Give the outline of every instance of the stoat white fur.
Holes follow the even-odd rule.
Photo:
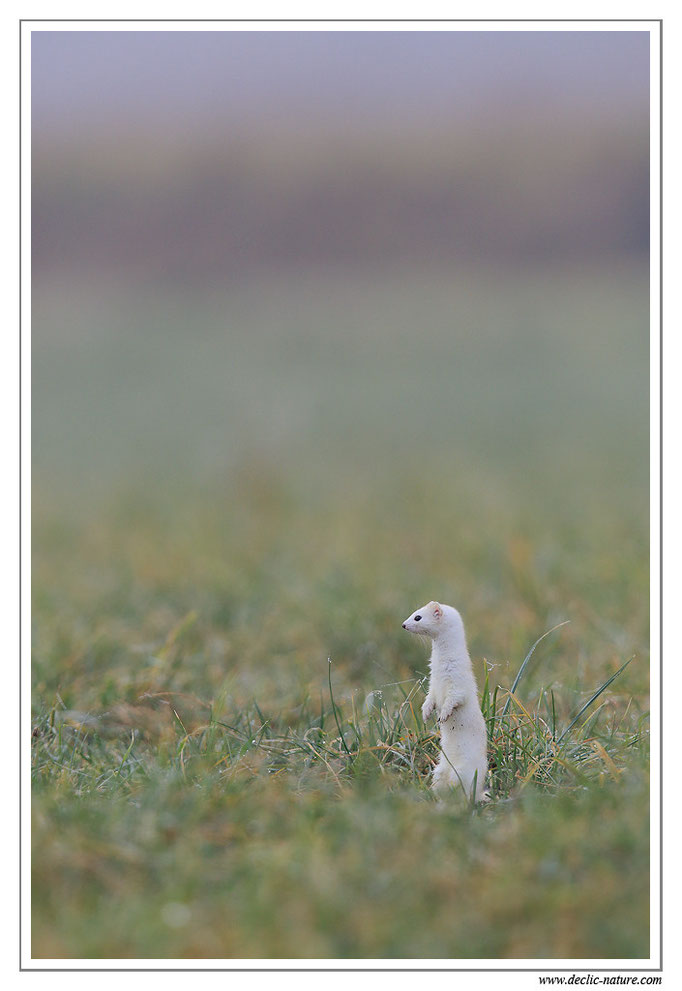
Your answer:
[[[470,799],[481,801],[486,800],[487,758],[487,733],[478,698],[476,683],[466,643],[464,628],[460,614],[455,608],[433,601],[415,612],[401,625],[410,632],[425,635],[432,640],[429,691],[421,710],[425,721],[436,711],[439,720],[441,736],[441,755],[433,774],[432,788],[440,790],[453,786],[463,790]]]

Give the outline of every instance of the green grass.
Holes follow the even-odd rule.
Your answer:
[[[440,283],[349,287],[228,298],[192,310],[141,300],[99,310],[55,296],[34,306],[33,689],[33,955],[44,958],[644,958],[648,956],[648,536],[646,458],[646,309],[641,280],[613,273],[560,279],[451,288]],[[463,612],[489,734],[491,801],[473,809],[455,797],[437,803],[427,785],[438,751],[434,724],[420,720],[428,663],[423,645],[400,629],[406,615],[432,597],[454,604]],[[505,338],[505,303],[513,312],[511,336]],[[422,330],[409,338],[420,309]]]

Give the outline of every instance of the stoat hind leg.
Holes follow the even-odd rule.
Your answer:
[[[476,769],[455,768],[442,753],[440,760],[433,772],[432,783],[432,789],[442,794],[453,787],[459,795],[470,800],[475,786],[475,802],[488,802],[490,797],[487,787],[486,774],[481,781]]]

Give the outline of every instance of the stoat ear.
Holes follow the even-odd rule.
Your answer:
[[[433,615],[436,620],[440,620],[443,614],[443,610],[441,606],[438,602],[433,602]]]

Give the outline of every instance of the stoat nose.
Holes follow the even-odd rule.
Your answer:
[[[403,623],[402,626],[403,629],[406,629],[406,623]]]

